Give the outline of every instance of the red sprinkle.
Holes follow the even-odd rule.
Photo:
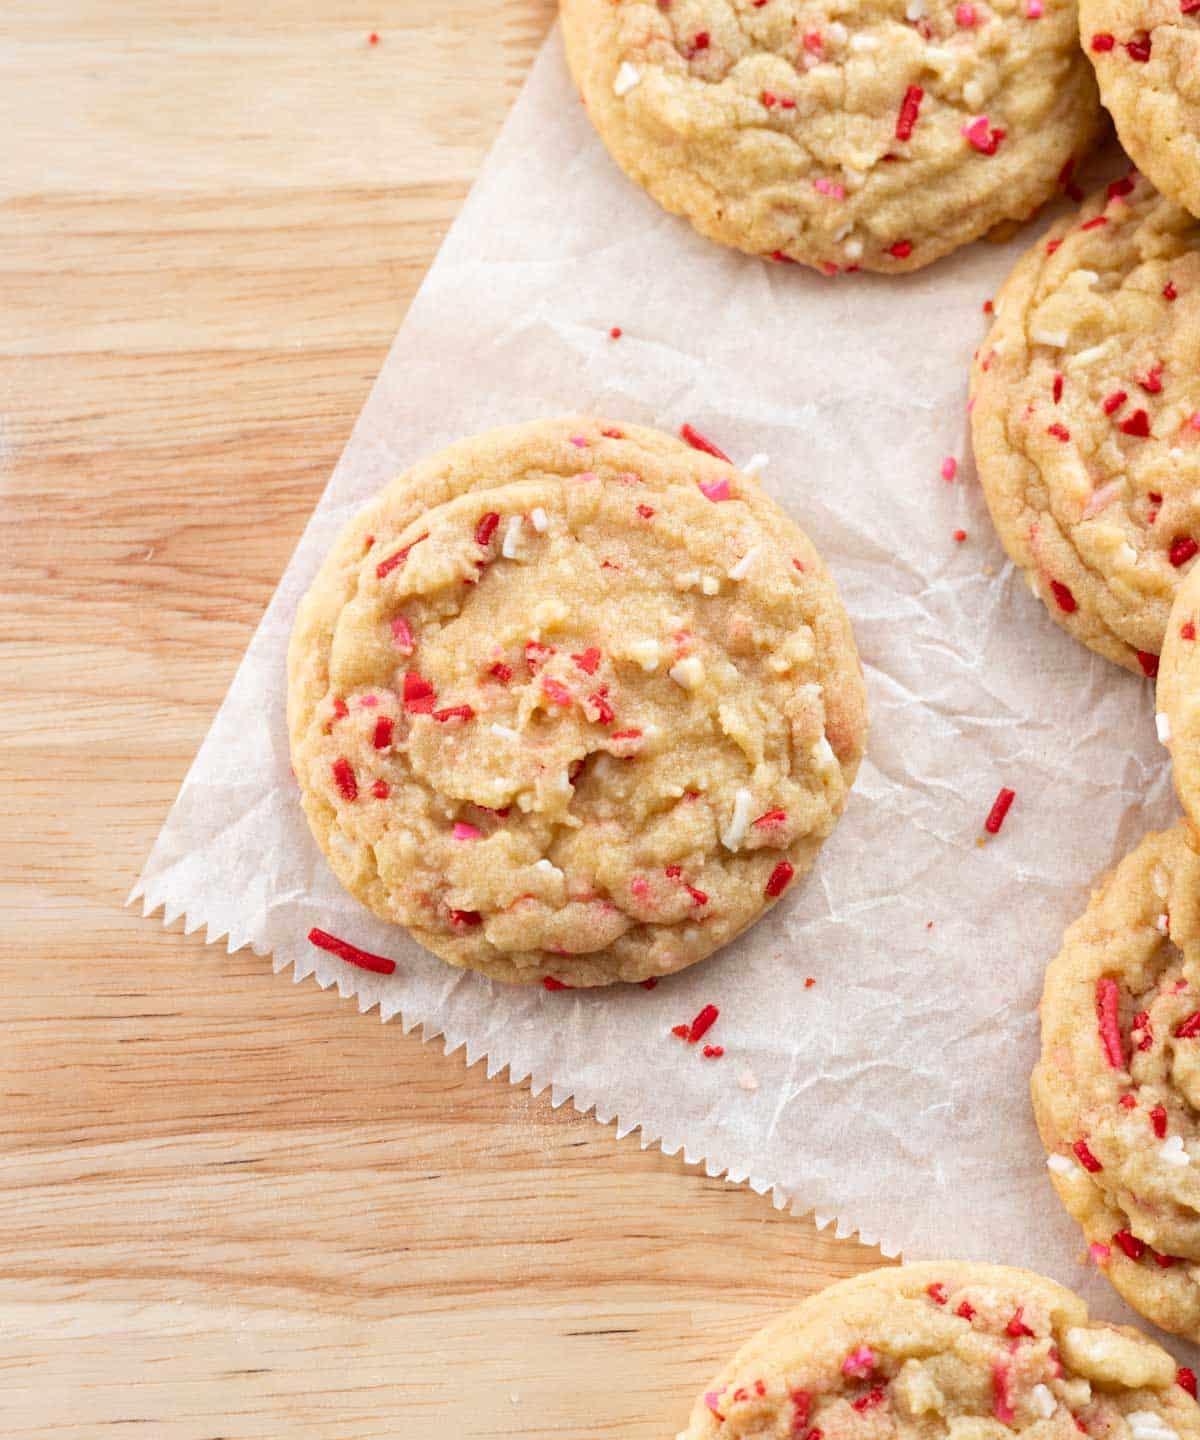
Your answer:
[[[340,719],[345,718],[348,714],[348,707],[345,701],[342,697],[336,697],[333,702],[333,715],[334,719]]]
[[[913,246],[909,240],[901,240],[888,247],[887,253],[898,259],[908,258],[912,254]]]
[[[1178,568],[1184,565],[1195,556],[1200,547],[1191,536],[1177,536],[1173,541],[1170,547],[1168,557],[1172,566]]]
[[[432,717],[435,721],[444,724],[459,720],[466,722],[473,718],[475,713],[471,706],[464,704],[459,706],[448,707],[432,712]]]
[[[976,1313],[975,1308],[968,1301],[964,1300],[960,1304],[956,1309],[954,1313],[959,1317],[965,1319],[969,1322],[973,1319]]]
[[[1055,238],[1048,241],[1046,247],[1046,252],[1047,256],[1052,256],[1062,245],[1062,238]]]
[[[690,1027],[686,1023],[682,1024],[678,1024],[672,1027],[671,1033],[678,1037],[686,1040],[688,1036]]]
[[[397,615],[391,622],[391,632],[393,643],[402,654],[411,655],[415,649],[415,643],[412,629],[404,615]]]
[[[639,516],[645,519],[651,519],[656,513],[653,507],[643,503],[637,505],[637,512]]]
[[[1077,608],[1077,601],[1068,587],[1064,584],[1056,580],[1050,580],[1050,587],[1059,608],[1066,613],[1073,613]]]
[[[552,992],[565,990],[569,988],[564,982],[549,976],[545,976],[542,980],[542,984],[544,989]]]
[[[1197,1399],[1197,1378],[1195,1372],[1189,1367],[1181,1367],[1177,1370],[1176,1383],[1188,1393],[1193,1399]]]
[[[371,788],[371,792],[374,797],[381,800],[389,798],[390,792],[390,788],[389,783],[382,779],[378,779],[373,784]]]
[[[1098,216],[1080,226],[1080,231],[1088,231],[1108,225],[1107,217],[1103,216]]]
[[[814,987],[816,983],[815,978],[810,976],[805,979],[804,984],[806,989]]]
[[[397,965],[393,960],[367,952],[318,928],[313,927],[308,934],[309,942],[315,946],[335,955],[353,965],[375,973],[388,975],[394,973]]]
[[[376,568],[377,579],[383,579],[406,561],[412,549],[420,542],[428,537],[427,532],[420,536],[408,546],[403,548],[378,564]]]
[[[500,523],[501,516],[496,512],[489,512],[481,517],[477,525],[474,537],[476,543],[482,547],[487,547]]]
[[[374,748],[381,750],[388,748],[392,743],[394,728],[394,721],[391,717],[381,716],[377,719],[374,730],[373,741]]]
[[[721,1058],[724,1054],[724,1047],[717,1045],[705,1045],[703,1049],[702,1053],[705,1058]]]
[[[1113,978],[1101,978],[1096,985],[1096,1005],[1099,1023],[1099,1033],[1109,1066],[1119,1070],[1126,1068],[1119,1019],[1119,986]]]
[[[694,904],[698,906],[703,906],[708,904],[709,897],[706,893],[699,889],[690,885],[685,885],[685,888],[692,899]]]
[[[713,456],[718,459],[732,464],[729,457],[702,434],[689,424],[685,422],[680,429],[681,437],[693,448]]]
[[[907,141],[911,138],[925,93],[921,87],[914,85],[909,85],[902,100],[897,119],[895,130],[896,140]]]
[[[1015,798],[1015,791],[1008,788],[1001,788],[985,821],[985,832],[995,835],[999,833],[1009,810]]]
[[[530,639],[524,647],[526,666],[530,675],[536,674],[556,652],[554,648]]]
[[[1140,666],[1145,676],[1152,679],[1157,675],[1159,667],[1159,656],[1147,652],[1137,651],[1136,655]]]
[[[1107,32],[1101,32],[1093,35],[1091,41],[1091,47],[1094,52],[1103,53],[1112,51],[1115,46],[1115,36]]]
[[[574,700],[570,690],[560,682],[552,678],[547,677],[542,680],[542,690],[547,698],[560,707],[566,707],[571,705]]]
[[[1137,1046],[1138,1052],[1144,1052],[1150,1050],[1154,1044],[1153,1030],[1148,1012],[1144,1010],[1134,1015],[1131,1025],[1132,1032],[1142,1031],[1142,1037]]]
[[[380,37],[378,33],[373,32],[368,36],[368,41],[371,46],[377,46],[380,42]]]
[[[945,1305],[948,1301],[948,1296],[943,1283],[939,1282],[934,1282],[927,1287],[927,1293],[934,1302],[939,1305]]]
[[[502,662],[497,662],[489,667],[488,673],[497,679],[503,684],[507,684],[511,681],[513,672],[510,666]]]
[[[786,860],[781,860],[775,867],[768,878],[764,892],[768,898],[777,898],[786,889],[794,874],[794,868],[791,863]]]
[[[1102,1165],[1091,1152],[1085,1140],[1081,1139],[1074,1142],[1072,1148],[1082,1167],[1090,1173],[1096,1173],[1102,1170]]]
[[[1190,1015],[1176,1027],[1173,1033],[1176,1038],[1185,1039],[1195,1038],[1200,1032],[1200,1009]]]
[[[1162,1139],[1166,1137],[1168,1118],[1165,1108],[1161,1103],[1152,1108],[1149,1114],[1154,1133],[1157,1138]]]
[[[1153,394],[1161,393],[1163,388],[1162,379],[1163,364],[1159,363],[1152,368],[1145,377],[1139,377],[1137,382],[1142,389],[1148,393]]]
[[[1128,398],[1126,392],[1122,391],[1117,391],[1109,395],[1103,403],[1103,409],[1105,414],[1110,416],[1124,404]]]
[[[480,912],[450,909],[449,916],[452,926],[457,929],[473,928],[478,926],[483,922]]]
[[[1109,183],[1106,192],[1107,198],[1110,202],[1114,199],[1125,197],[1134,190],[1134,182],[1128,175]]]
[[[807,1427],[811,1410],[811,1393],[801,1390],[791,1391],[791,1399],[793,1407],[792,1434],[798,1436]]]
[[[342,796],[349,801],[354,801],[358,795],[358,788],[355,773],[349,761],[342,756],[332,762],[332,771],[335,782]]]
[[[415,714],[428,714],[432,712],[436,699],[436,693],[433,685],[427,680],[416,672],[405,672],[403,684],[403,702],[407,712]]]
[[[1131,1093],[1126,1093],[1121,1096],[1118,1102],[1123,1108],[1130,1109],[1136,1108],[1137,1102],[1136,1097]]]
[[[775,809],[765,813],[752,822],[752,828],[771,829],[787,821],[787,811],[780,809]]]
[[[1064,384],[1064,377],[1061,373],[1057,372],[1053,376],[1052,394],[1055,405],[1060,402],[1062,397]]]
[[[962,529],[958,529],[953,532],[953,537],[956,542],[961,543],[967,539],[967,532]]]
[[[1064,443],[1070,441],[1070,431],[1058,421],[1046,428],[1048,433]]]
[[[1111,1238],[1113,1243],[1119,1246],[1128,1258],[1138,1262],[1144,1255],[1146,1248],[1145,1243],[1126,1229],[1113,1233]]]
[[[612,724],[615,719],[615,713],[610,703],[602,692],[597,692],[588,698],[588,705],[595,709],[597,713],[595,723],[607,726]]]
[[[1018,1307],[1006,1327],[1006,1333],[1012,1338],[1033,1337],[1036,1333],[1023,1321],[1023,1307]]]
[[[878,1406],[884,1401],[885,1396],[884,1389],[875,1386],[871,1391],[852,1402],[852,1408],[861,1413]]]
[[[621,328],[615,326],[610,329],[609,334],[611,339],[616,340],[622,337],[623,332]]]
[[[703,1037],[716,1021],[719,1015],[719,1009],[710,1003],[705,1005],[692,1021],[687,1030],[686,1037],[689,1044],[695,1044]]]
[[[1163,288],[1162,294],[1167,301],[1173,301],[1177,298],[1178,292],[1173,281],[1169,279]],[[1197,5],[1200,9],[1200,0],[1197,0]]]
[[[1180,631],[1181,638],[1188,641],[1194,641],[1196,637],[1196,627],[1194,621],[1188,620],[1182,625]]]
[[[1125,44],[1125,48],[1130,58],[1139,63],[1146,63],[1151,58],[1152,40],[1149,32],[1143,30],[1138,32],[1130,41]]]
[[[595,674],[601,658],[601,651],[595,647],[590,647],[583,652],[571,655],[572,661],[582,670],[589,675]]]
[[[616,439],[620,439],[624,438],[624,432],[618,428],[613,427],[602,429],[601,433],[605,438]]]
[[[658,977],[651,976],[640,982],[641,988],[648,990],[652,990],[656,988],[658,983]]]

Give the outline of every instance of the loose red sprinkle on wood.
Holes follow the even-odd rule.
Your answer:
[[[314,926],[310,931],[308,937],[309,942],[315,946],[335,955],[353,965],[372,972],[387,975],[393,974],[397,966],[393,960],[367,952]]]
[[[927,1293],[934,1302],[939,1305],[945,1305],[948,1301],[948,1296],[944,1284],[940,1282],[934,1282],[927,1287]]]
[[[713,456],[718,459],[731,464],[730,457],[687,422],[681,426],[680,436],[693,448]]]
[[[340,757],[332,762],[332,771],[335,782],[342,796],[348,801],[353,801],[357,798],[358,792],[357,780],[353,769],[349,761],[344,757]]]
[[[1091,48],[1094,52],[1103,53],[1112,51],[1115,46],[1115,36],[1107,31],[1094,34],[1091,39]]]
[[[1181,638],[1188,641],[1194,641],[1196,637],[1196,626],[1194,622],[1189,620],[1182,625],[1180,631]]]
[[[1139,32],[1125,44],[1125,48],[1130,58],[1139,63],[1145,63],[1149,61],[1152,49],[1152,36],[1145,30]]]
[[[475,713],[471,706],[463,704],[456,706],[443,708],[432,712],[432,717],[437,723],[446,724],[458,721],[466,722],[472,719]]]
[[[874,1408],[883,1403],[885,1396],[884,1390],[879,1387],[875,1387],[865,1395],[861,1396],[852,1402],[852,1408],[860,1413]]]
[[[1145,676],[1152,679],[1157,675],[1159,667],[1159,656],[1146,652],[1136,651],[1136,657]]]
[[[900,240],[888,247],[887,253],[898,259],[908,258],[912,254],[913,246],[909,240]]]
[[[1008,788],[1001,788],[996,797],[985,821],[984,829],[988,833],[994,835],[999,833],[1009,810],[1015,798],[1015,791]]]
[[[1103,403],[1103,409],[1105,414],[1110,416],[1124,404],[1128,397],[1126,392],[1122,391],[1117,391],[1109,395]]]
[[[908,141],[911,137],[917,121],[921,104],[924,97],[924,89],[915,85],[909,85],[902,100],[897,119],[895,130],[895,138],[900,141]]]
[[[1121,1230],[1114,1233],[1111,1237],[1112,1242],[1118,1246],[1130,1260],[1139,1261],[1145,1253],[1146,1247],[1144,1242],[1127,1230]]]
[[[381,716],[377,719],[374,730],[373,739],[374,748],[381,750],[388,748],[392,743],[394,728],[394,721],[391,717]]]
[[[1057,438],[1060,442],[1065,443],[1070,440],[1070,431],[1058,421],[1047,427],[1047,433]]]
[[[1109,1065],[1115,1069],[1122,1070],[1126,1067],[1119,1018],[1119,987],[1115,979],[1106,977],[1098,980],[1096,988],[1096,1004],[1101,1042]]]
[[[383,579],[406,561],[413,548],[419,543],[428,537],[427,532],[418,537],[410,545],[399,550],[378,564],[376,568],[377,579]]]
[[[373,32],[368,36],[368,41],[371,46],[377,46],[380,42],[380,37],[378,33]]]
[[[545,990],[553,992],[565,990],[569,988],[565,983],[555,978],[546,975],[542,980],[542,985]]]
[[[692,1021],[686,1032],[686,1038],[689,1044],[695,1044],[708,1032],[719,1016],[719,1009],[710,1003],[705,1005]]]
[[[434,686],[427,680],[416,672],[409,671],[404,675],[402,694],[405,710],[413,714],[430,714],[436,702],[436,692]]]
[[[590,647],[583,652],[571,655],[572,661],[582,670],[589,675],[595,674],[601,659],[601,651],[595,647]]]
[[[1070,589],[1065,584],[1053,579],[1050,583],[1050,588],[1060,609],[1067,613],[1073,613],[1077,608],[1077,602]]]
[[[500,523],[501,516],[496,512],[488,512],[480,518],[476,528],[474,537],[477,544],[484,548],[488,545]]]
[[[1194,557],[1200,547],[1191,536],[1178,536],[1173,541],[1167,554],[1172,567],[1179,568],[1185,564]]]
[[[794,868],[791,863],[786,860],[781,860],[773,869],[766,883],[764,894],[769,898],[777,898],[787,887],[794,875]]]
[[[389,798],[390,793],[390,788],[389,783],[382,779],[378,779],[372,785],[371,792],[374,797],[381,800]]]
[[[1081,1139],[1074,1142],[1072,1148],[1080,1164],[1090,1173],[1096,1173],[1102,1170],[1102,1165],[1090,1150],[1085,1140]]]
[[[1168,1119],[1166,1109],[1161,1103],[1151,1109],[1149,1116],[1154,1133],[1159,1140],[1166,1137]]]
[[[804,982],[805,988],[813,988],[816,984],[815,978],[810,976],[806,978]]]
[[[705,1058],[719,1058],[723,1056],[725,1052],[723,1047],[718,1045],[705,1045],[703,1049],[702,1053]]]
[[[982,308],[983,313],[990,315],[994,313],[994,303],[992,299],[984,300]]]
[[[1176,1383],[1188,1393],[1193,1399],[1197,1399],[1197,1378],[1195,1372],[1189,1367],[1181,1367],[1177,1370]],[[1196,3],[1200,6],[1200,0]]]
[[[1178,1025],[1173,1032],[1176,1038],[1185,1039],[1195,1038],[1200,1032],[1200,1010],[1194,1012]]]
[[[966,1319],[969,1322],[973,1319],[976,1313],[975,1309],[968,1301],[963,1300],[954,1312],[956,1316]]]

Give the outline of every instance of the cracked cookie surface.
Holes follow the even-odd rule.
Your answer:
[[[1041,1006],[1042,1053],[1032,1077],[1032,1098],[1054,1188],[1090,1244],[1093,1260],[1130,1304],[1163,1328],[1200,1340],[1200,857],[1192,830],[1183,822],[1167,832],[1148,835],[1099,886],[1083,916],[1067,930],[1060,953],[1049,966]]]
[[[1095,68],[1104,104],[1112,115],[1120,140],[1133,161],[1163,194],[1200,216],[1200,6],[1192,0],[1080,0],[1081,41]]]
[[[831,272],[857,268],[893,272],[917,269],[1006,221],[1024,220],[1053,193],[1061,173],[1093,142],[1101,123],[1095,79],[1080,49],[1074,0],[823,0],[672,0],[561,0],[568,59],[595,126],[618,164],[666,209],[685,216],[706,236],[754,254],[803,263]]]
[[[1059,222],[1017,265],[995,300],[995,321],[972,366],[972,434],[979,475],[999,537],[1055,620],[1093,650],[1137,672],[1154,675],[1174,595],[1200,547],[1200,380],[1195,361],[1200,338],[1200,224],[1139,177],[1125,177],[1090,199],[1079,213]]]
[[[1037,1440],[1076,1440],[1080,1432],[1112,1440],[1194,1440],[1200,1433],[1200,1412],[1193,1397],[1194,1377],[1135,1329],[1092,1322],[1083,1301],[1065,1288],[1027,1271],[978,1263],[930,1262],[868,1272],[819,1292],[751,1339],[699,1398],[680,1440],[911,1440],[934,1435],[956,1440],[1002,1440],[1016,1432]]]
[[[345,529],[300,609],[289,656],[289,722],[294,766],[309,822],[334,871],[354,895],[446,960],[506,980],[592,985],[669,973],[703,958],[752,923],[808,867],[842,811],[863,750],[866,705],[857,654],[841,600],[810,542],[757,485],[726,463],[658,432],[572,417],[496,431],[450,448],[397,479]]]

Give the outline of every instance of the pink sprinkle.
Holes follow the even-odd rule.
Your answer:
[[[872,1350],[866,1344],[861,1344],[846,1357],[842,1365],[843,1375],[859,1378],[864,1378],[874,1370],[876,1365],[876,1358]]]
[[[572,705],[573,696],[566,686],[554,679],[547,677],[542,680],[542,692],[555,704],[561,707]]]
[[[1123,481],[1113,481],[1093,493],[1086,503],[1082,512],[1082,519],[1087,520],[1093,518],[1109,505],[1123,489]]]
[[[942,478],[947,482],[953,482],[956,477],[958,469],[958,462],[956,457],[952,456],[948,456],[943,460],[940,473]]]
[[[825,177],[821,177],[814,181],[814,188],[820,193],[836,200],[844,200],[846,193],[845,188],[841,185],[832,181]]]
[[[704,1401],[706,1406],[717,1418],[722,1423],[724,1423],[724,1416],[718,1411],[718,1403],[723,1392],[723,1390],[705,1392]]]
[[[994,155],[1005,133],[1002,129],[990,127],[987,115],[981,115],[969,124],[962,127],[961,133],[971,146],[981,153],[988,155]]]
[[[391,621],[391,633],[394,646],[404,655],[411,655],[415,649],[415,643],[411,627],[403,615],[398,615]]]
[[[453,839],[460,841],[470,841],[483,838],[483,832],[476,827],[466,822],[459,821],[454,823],[453,830]]]
[[[570,443],[578,448],[587,448],[588,442],[585,437],[579,436],[572,436],[570,439]]]
[[[698,481],[698,486],[701,491],[710,501],[717,503],[730,500],[732,496],[731,488],[727,478],[723,478],[717,481]]]
[[[824,48],[822,36],[819,31],[808,31],[803,38],[804,47],[809,53],[818,57],[822,56]]]
[[[976,24],[977,16],[974,6],[968,3],[958,5],[955,11],[955,19],[958,26],[964,28],[971,28]]]
[[[992,1368],[993,1390],[993,1411],[997,1419],[1005,1424],[1011,1424],[1014,1418],[1014,1411],[1012,1406],[1009,1388],[1010,1376],[1010,1366],[1008,1361],[999,1357],[993,1360]]]
[[[1111,1247],[1101,1243],[1091,1243],[1088,1248],[1090,1257],[1093,1263],[1099,1267],[1107,1266],[1111,1256]]]
[[[1044,13],[1044,8],[1042,0],[1028,0],[1026,11],[1027,17],[1031,19],[1038,19],[1042,17]]]

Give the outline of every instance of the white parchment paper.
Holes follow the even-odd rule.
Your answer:
[[[964,409],[968,360],[987,325],[980,308],[1036,233],[1028,227],[1008,246],[980,244],[911,278],[821,277],[721,250],[659,210],[609,162],[570,84],[554,34],[417,299],[134,891],[146,908],[257,951],[381,1012],[532,1084],[687,1158],[911,1258],[954,1255],[1029,1265],[1086,1291],[1104,1314],[1129,1316],[1106,1283],[1081,1269],[1082,1240],[1051,1192],[1027,1097],[1043,969],[1098,874],[1173,813],[1165,753],[1155,742],[1152,686],[1091,655],[1057,628],[1004,559],[973,476]],[[766,487],[805,528],[830,564],[851,615],[869,681],[870,749],[847,812],[807,882],[734,946],[648,992],[632,986],[575,994],[508,988],[447,967],[345,896],[310,839],[290,775],[284,712],[285,648],[296,605],[341,524],[389,478],[431,450],[493,425],[581,409],[673,430],[690,420],[736,459],[767,453]],[[373,977],[308,946],[313,924],[398,960],[394,977]],[[720,1007],[717,1062],[669,1034],[710,1000]],[[981,848],[982,821],[1002,784],[1018,793],[1001,835]],[[939,476],[947,455],[961,461],[956,484]]]

